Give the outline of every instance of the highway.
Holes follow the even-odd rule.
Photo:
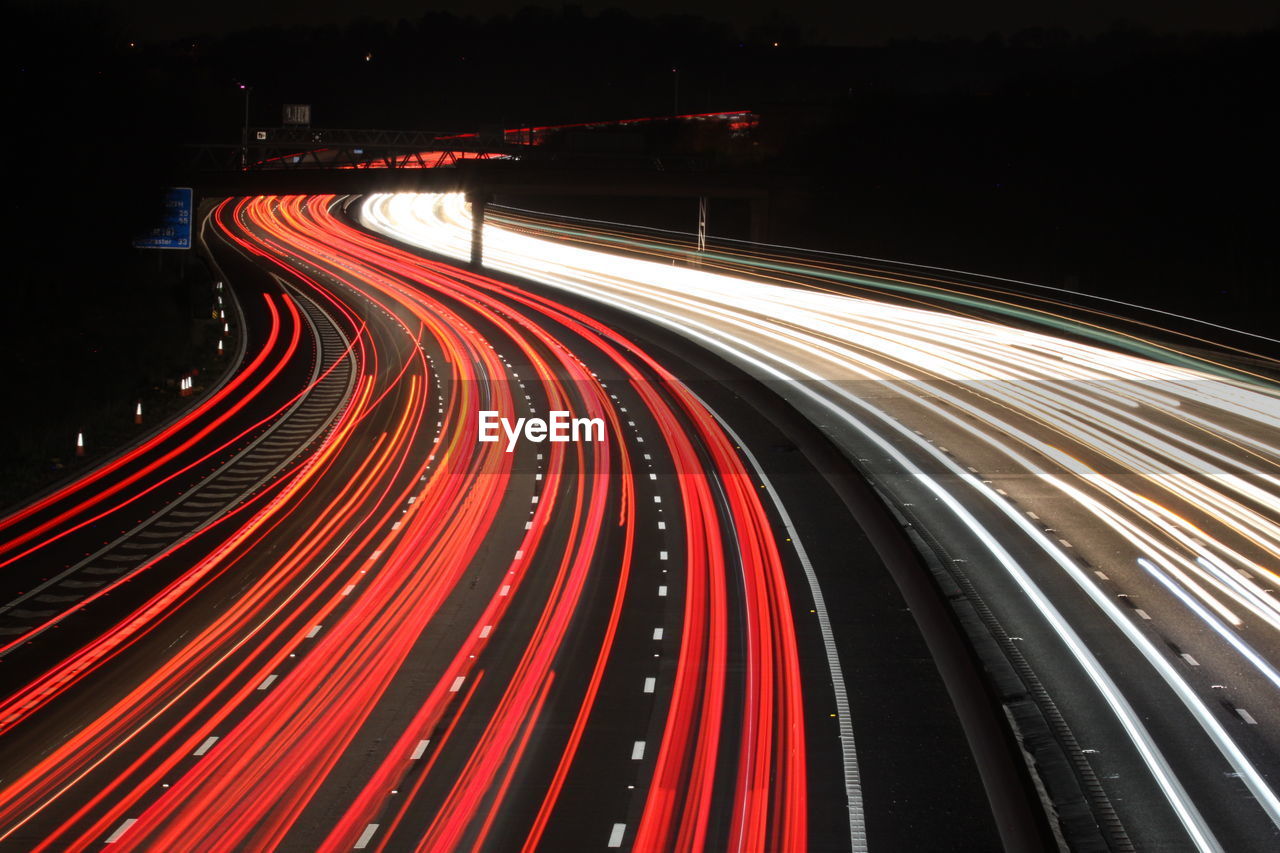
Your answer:
[[[1046,720],[1095,820],[1098,841],[1115,849],[1264,850],[1280,844],[1280,801],[1274,787],[1280,768],[1280,602],[1280,395],[1273,361],[1207,356],[1205,347],[1169,345],[1161,331],[1099,312],[1063,311],[1050,301],[959,287],[924,274],[790,259],[765,252],[716,249],[694,266],[687,251],[655,239],[620,238],[617,230],[491,210],[484,229],[484,267],[544,293],[572,294],[648,320],[732,362],[800,411],[856,464],[934,563],[939,582],[965,602],[1002,659],[1020,673],[1020,686],[1003,688],[1013,716],[1028,708]],[[443,257],[468,258],[472,219],[463,197],[401,194],[369,197],[359,218],[370,230]],[[1044,765],[1041,780],[1057,788],[1064,773]]]
[[[997,846],[997,823],[983,801],[980,776],[908,606],[860,532],[860,520],[794,438],[766,421],[706,369],[679,361],[679,342],[638,338],[581,310],[580,299],[558,299],[410,252],[353,224],[345,197],[261,197],[223,200],[203,224],[208,250],[228,284],[230,369],[183,413],[93,469],[0,519],[0,555],[8,571],[0,637],[0,850],[59,850],[761,850],[918,849],[958,831],[981,850]],[[480,411],[512,419],[561,412],[602,422],[600,441],[477,441]]]

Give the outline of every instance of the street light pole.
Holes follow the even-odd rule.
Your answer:
[[[244,119],[242,127],[241,154],[241,166],[242,170],[246,170],[248,166],[248,135],[250,104],[250,96],[252,91],[252,87],[242,83],[238,85],[244,92]]]

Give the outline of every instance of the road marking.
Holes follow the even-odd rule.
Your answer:
[[[654,629],[653,634],[653,640],[662,640],[664,633],[664,629],[660,627]]]
[[[526,521],[524,530],[528,530],[532,528],[532,521]]]
[[[105,844],[112,844],[119,840],[123,835],[133,824],[137,822],[137,818],[128,818],[105,840]]]
[[[1067,540],[1060,538],[1058,540],[1064,547],[1069,548],[1073,547],[1071,543]]]
[[[375,550],[368,559],[371,561],[375,560],[383,553],[382,550]]]
[[[504,597],[508,595],[510,589],[510,585],[503,585],[500,590],[499,595],[500,597]]]
[[[523,548],[516,551],[514,559],[518,560],[523,558],[524,554]]]
[[[352,592],[354,588],[354,584],[350,584],[343,590],[342,595],[345,596]]]
[[[659,552],[659,559],[665,562],[668,558],[668,552],[664,550]]]
[[[1028,510],[1026,513],[1029,517],[1035,520],[1040,520],[1040,517],[1034,512]]]
[[[479,638],[486,638],[490,635],[493,625],[486,625],[482,627],[479,633]]]
[[[660,521],[656,523],[659,530],[665,530],[666,526],[665,521]]]
[[[536,504],[537,504],[539,500],[539,496],[538,495],[534,495],[531,499],[531,503]]]
[[[403,522],[397,521],[392,524],[392,532],[400,529]]]
[[[1135,608],[1135,613],[1140,617],[1145,620],[1151,620],[1152,617],[1143,610],[1139,608]]]
[[[1108,581],[1109,577],[1103,572],[1099,570],[1095,570],[1095,575],[1100,579],[1104,581]]]
[[[420,759],[424,754],[430,743],[430,739],[424,739],[419,741],[410,757],[413,760]]]
[[[660,585],[658,588],[658,595],[661,597],[665,597],[667,594],[667,585]]]
[[[457,676],[453,682],[449,690],[449,692],[455,693],[459,691],[465,681],[465,676]]]
[[[657,480],[657,474],[651,472],[649,475],[650,480]]]
[[[371,823],[364,830],[354,845],[354,849],[363,849],[367,847],[373,836],[379,828],[379,824],[375,823]]]
[[[613,824],[607,846],[610,848],[617,848],[621,847],[626,825],[622,822]]]
[[[193,753],[194,756],[202,756],[219,740],[219,736],[209,736]]]
[[[655,503],[662,503],[661,496],[655,495],[653,499],[654,504]]]
[[[313,638],[321,631],[323,626],[317,623],[306,635],[307,638]]]
[[[1250,725],[1257,725],[1256,719],[1246,710],[1242,708],[1236,708],[1236,712],[1244,722]]]
[[[645,741],[639,740],[634,742],[631,756],[632,760],[642,760],[645,752]]]
[[[262,691],[268,689],[277,678],[277,674],[270,674],[260,684],[256,690]]]
[[[1189,665],[1194,666],[1199,666],[1198,661],[1191,655],[1185,652],[1180,655]]]
[[[652,677],[647,677],[644,681],[643,693],[654,693],[656,685],[656,678]]]

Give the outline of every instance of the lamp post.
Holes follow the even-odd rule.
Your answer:
[[[242,170],[246,170],[248,166],[248,135],[250,104],[250,99],[252,87],[240,82],[239,87],[244,93],[244,118],[242,128],[241,153],[241,166]]]

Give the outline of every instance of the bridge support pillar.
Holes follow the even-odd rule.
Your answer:
[[[483,232],[484,218],[487,205],[491,198],[491,194],[482,192],[470,192],[467,197],[470,203],[473,222],[472,227],[470,261],[470,266],[474,269],[482,269],[483,261]]]

